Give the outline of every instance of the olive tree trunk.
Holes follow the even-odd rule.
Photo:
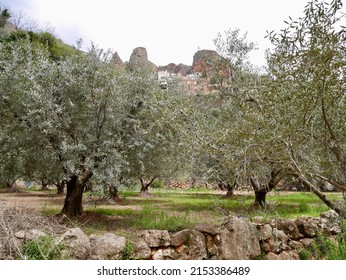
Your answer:
[[[260,185],[251,177],[250,182],[254,190],[255,198],[254,206],[258,206],[265,207],[266,205],[266,195],[277,186],[281,179],[279,175],[279,174],[281,170],[277,170],[273,169],[271,172],[269,181],[264,183]]]
[[[75,175],[71,176],[69,180],[66,183],[66,196],[63,208],[62,213],[69,217],[74,217],[79,216],[83,214],[83,208],[82,201],[84,189],[86,184],[92,175],[92,171],[90,169],[86,169],[81,175]]]
[[[140,192],[140,194],[148,194],[150,185],[153,183],[153,182],[157,177],[158,176],[154,176],[149,182],[144,182],[146,181],[142,178],[140,178],[141,187]]]

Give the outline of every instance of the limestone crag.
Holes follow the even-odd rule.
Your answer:
[[[157,66],[153,63],[148,60],[148,57],[146,48],[142,47],[138,47],[134,49],[130,57],[128,64],[129,67],[133,68],[142,67],[146,67],[150,69],[151,71],[156,72],[157,72]]]
[[[212,50],[199,50],[194,54],[193,59],[193,63],[192,68],[194,72],[205,73],[206,73],[210,72],[213,65],[221,58],[219,54],[216,51]]]
[[[160,66],[158,67],[158,71],[166,71],[169,73],[173,74],[177,74],[181,76],[185,76],[192,73],[192,66],[189,66],[181,63],[179,64],[171,63],[165,66]]]

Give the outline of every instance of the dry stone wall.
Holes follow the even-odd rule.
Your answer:
[[[176,232],[169,232],[165,230],[142,230],[139,240],[133,243],[132,254],[133,259],[164,260],[197,260],[208,259],[217,260],[221,259],[236,260],[244,260],[260,258],[273,260],[280,259],[299,259],[299,252],[310,245],[319,232],[332,238],[341,232],[339,216],[332,210],[322,214],[316,218],[307,217],[303,216],[293,220],[275,219],[268,222],[259,217],[253,223],[247,219],[234,216],[226,216],[219,225],[200,224],[191,229],[186,229]],[[70,256],[75,259],[121,259],[129,241],[123,237],[110,233],[99,236],[93,235],[88,236],[78,228],[68,230],[56,239],[57,244],[64,243],[66,250],[62,254]],[[44,232],[38,230],[18,231],[13,237],[17,245],[44,236]],[[0,253],[0,258],[4,259],[6,256],[4,252]]]

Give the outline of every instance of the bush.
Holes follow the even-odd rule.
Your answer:
[[[312,254],[308,249],[304,249],[299,252],[299,256],[301,260],[310,260],[312,258]]]
[[[163,189],[164,187],[164,185],[163,181],[157,179],[155,180],[154,180],[151,186],[153,189]]]

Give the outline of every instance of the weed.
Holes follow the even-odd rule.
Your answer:
[[[306,249],[301,249],[303,250],[299,251],[299,258],[302,260],[310,260],[312,257],[312,252],[311,254],[310,250]]]
[[[28,241],[28,242],[24,243],[22,250],[21,255],[24,259],[33,260],[55,260],[60,259],[61,255],[61,251],[65,248],[63,244],[56,245],[52,237],[50,236],[44,236],[46,237],[42,237]]]
[[[129,241],[128,242],[127,240],[126,245],[122,253],[122,255],[121,259],[124,260],[132,260],[134,259],[133,255],[134,247],[133,243]]]
[[[331,238],[320,233],[319,232],[314,242],[310,244],[309,248],[301,251],[299,253],[301,259],[311,259],[312,257],[316,259],[339,260],[346,260],[346,242],[345,238],[346,228],[342,221],[342,232],[338,236],[336,240],[331,239]]]

